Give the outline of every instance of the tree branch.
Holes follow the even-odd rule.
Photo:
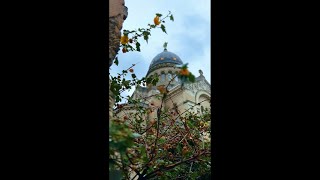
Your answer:
[[[199,153],[199,154],[185,160],[181,161],[180,162],[169,165],[162,168],[160,168],[146,175],[145,178],[150,178],[155,177],[157,172],[162,171],[167,171],[174,168],[175,167],[184,163],[196,160],[199,157],[203,155],[210,154],[210,152],[201,152],[203,153]]]

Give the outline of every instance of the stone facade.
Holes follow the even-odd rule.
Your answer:
[[[136,89],[132,96],[134,100],[135,99],[142,98],[146,98],[145,106],[151,108],[156,107],[160,107],[162,101],[151,95],[160,94],[160,93],[157,89],[158,86],[167,86],[170,81],[169,91],[167,97],[164,101],[163,108],[170,111],[174,111],[178,110],[179,113],[183,113],[185,111],[190,111],[201,114],[205,109],[210,109],[211,107],[210,101],[211,97],[211,85],[207,81],[203,75],[203,71],[199,70],[200,76],[197,77],[195,83],[186,83],[185,82],[183,86],[180,81],[176,78],[174,78],[179,71],[179,70],[174,63],[166,62],[160,63],[165,59],[160,55],[165,54],[167,59],[174,59],[174,57],[179,58],[176,54],[168,52],[167,50],[164,50],[165,53],[161,53],[154,58],[160,58],[152,60],[151,64],[147,73],[147,77],[154,75],[156,75],[159,77],[159,81],[156,86],[150,87],[141,87]],[[133,110],[130,104],[126,104],[122,109],[122,111],[116,111],[115,116],[120,119],[121,119]],[[153,111],[146,120],[148,120],[156,118],[156,111]],[[172,77],[175,79],[171,81]],[[175,60],[171,61],[175,63]]]

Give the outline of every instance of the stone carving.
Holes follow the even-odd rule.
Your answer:
[[[198,91],[200,90],[204,90],[208,92],[208,93],[212,93],[209,91],[211,91],[211,87],[208,84],[202,80],[200,81],[198,81],[194,83],[188,83],[184,84],[184,88],[187,90],[188,90],[194,94]]]
[[[199,70],[200,76],[203,76],[203,71],[201,69]]]

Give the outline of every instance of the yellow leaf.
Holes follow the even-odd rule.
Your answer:
[[[160,23],[159,15],[158,17],[157,15],[154,19],[154,23],[155,25],[159,25]]]
[[[123,44],[124,45],[128,43],[129,41],[129,40],[128,36],[124,35],[125,36],[122,36],[120,41],[122,45]]]

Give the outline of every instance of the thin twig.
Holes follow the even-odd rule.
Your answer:
[[[156,176],[156,174],[157,172],[165,170],[166,171],[172,169],[177,166],[184,163],[196,160],[199,157],[203,155],[205,155],[211,152],[201,152],[203,153],[199,153],[199,154],[187,159],[174,164],[169,165],[158,169],[150,173],[145,176],[147,178],[151,178],[155,176]]]

